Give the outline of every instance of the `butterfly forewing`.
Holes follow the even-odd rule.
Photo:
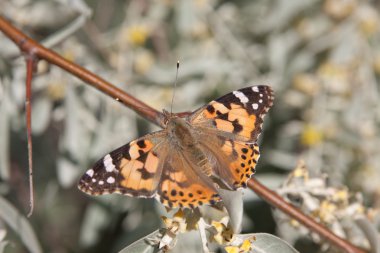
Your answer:
[[[225,133],[225,135],[238,140],[252,143],[256,142],[257,139],[262,130],[263,118],[273,104],[273,90],[268,86],[255,86],[245,88],[232,92],[217,99],[193,113],[190,117],[190,120],[194,126],[208,128],[212,128]]]
[[[108,154],[100,160],[82,176],[78,185],[79,189],[91,195],[101,195],[115,192],[131,196],[142,197],[153,197],[156,191],[160,180],[162,169],[162,165],[166,155],[164,132],[160,131],[146,136],[131,142],[115,150]]]

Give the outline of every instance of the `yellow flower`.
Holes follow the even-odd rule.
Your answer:
[[[74,52],[71,50],[66,50],[62,53],[62,57],[69,61],[73,62],[74,60],[75,62],[75,52]]]
[[[304,130],[301,136],[301,143],[308,146],[314,146],[319,144],[322,142],[323,136],[322,132],[315,127],[311,125],[307,125],[304,129]]]
[[[376,74],[379,75],[380,75],[380,53],[377,53],[374,59],[373,64],[374,69]]]
[[[359,26],[361,31],[368,37],[374,34],[379,31],[379,22],[380,24],[379,16],[376,10],[368,6],[364,6],[359,9]]]
[[[49,83],[49,84],[46,91],[48,96],[54,101],[61,100],[65,97],[66,93],[66,87],[63,83],[57,82],[53,82],[55,83]]]
[[[206,24],[202,22],[197,22],[199,23],[194,24],[192,28],[191,33],[194,38],[198,38],[201,39],[209,37],[210,34],[208,28]]]
[[[298,178],[303,178],[304,180],[308,180],[309,178],[309,173],[305,166],[305,162],[302,160],[300,160],[297,165],[297,167],[293,170],[292,175],[293,177]]]
[[[326,89],[327,88],[329,92],[337,94],[346,94],[350,92],[350,84],[352,73],[348,64],[339,64],[332,62],[325,62],[319,66],[317,71],[317,75],[323,83]]]
[[[294,77],[293,82],[294,87],[304,93],[311,96],[316,94],[317,93],[319,89],[319,85],[320,85],[318,80],[314,75],[302,73],[303,74],[299,74]]]
[[[249,253],[252,248],[252,244],[250,239],[245,239],[240,246],[229,246],[225,247],[226,252],[229,253]]]
[[[226,248],[225,246],[225,251],[228,253],[239,253],[239,247],[235,246],[227,246]]]
[[[149,35],[149,31],[147,27],[144,25],[135,25],[128,27],[126,33],[127,39],[129,43],[135,46],[139,46],[144,45]]]
[[[334,193],[332,197],[333,199],[333,201],[342,203],[346,205],[348,205],[348,202],[349,194],[347,190],[348,189],[341,189]]]
[[[249,252],[251,249],[251,241],[249,239],[245,239],[247,240],[244,240],[243,244],[241,245],[240,249],[244,251],[242,252]]]
[[[213,220],[211,225],[215,228],[216,232],[216,233],[213,237],[214,240],[219,244],[224,244],[228,243],[232,240],[234,235],[232,230],[221,222],[214,221]]]
[[[175,234],[187,232],[186,231],[187,226],[186,219],[182,210],[181,209],[174,215],[173,219],[163,216],[161,217],[165,225],[168,230]]]
[[[139,74],[144,74],[150,69],[154,62],[154,58],[153,54],[148,51],[144,50],[143,52],[138,53],[135,59],[134,67],[135,71]]]
[[[290,225],[293,227],[298,228],[300,227],[300,223],[296,220],[295,219],[291,219],[290,221]]]
[[[320,205],[320,207],[316,214],[320,219],[323,223],[324,222],[328,224],[331,224],[335,218],[334,214],[337,209],[337,206],[329,201],[325,200],[323,200]]]
[[[352,14],[352,13],[357,5],[357,4],[356,0],[326,0],[324,3],[324,11],[330,16],[336,19],[343,19]]]

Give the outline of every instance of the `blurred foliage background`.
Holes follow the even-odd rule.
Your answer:
[[[311,176],[321,178],[327,173],[330,187],[348,187],[351,195],[360,192],[360,202],[375,211],[380,205],[380,153],[379,116],[380,34],[379,1],[351,0],[286,0],[224,1],[189,0],[129,1],[105,0],[88,1],[76,0],[37,1],[29,0],[1,0],[0,13],[33,38],[67,58],[92,71],[158,110],[170,107],[177,60],[181,62],[177,89],[173,107],[175,112],[192,111],[212,99],[236,89],[255,84],[267,84],[272,86],[276,95],[275,104],[267,117],[261,137],[261,156],[256,175],[261,182],[276,190],[295,167],[299,159],[303,159]],[[121,196],[90,197],[77,190],[76,183],[83,172],[103,155],[137,137],[157,129],[128,108],[54,66],[41,61],[33,82],[33,124],[34,172],[36,205],[34,215],[27,222],[33,227],[26,238],[0,218],[0,250],[5,246],[5,252],[24,252],[30,249],[31,240],[47,252],[115,252],[159,227],[161,207],[153,200],[139,200]],[[0,198],[12,204],[11,209],[26,215],[28,208],[27,151],[25,117],[25,64],[16,46],[0,33]],[[318,247],[307,232],[287,228],[288,223],[270,211],[270,207],[251,192],[245,191],[244,232],[266,232],[279,235],[295,245],[302,252],[334,252],[327,247]],[[194,248],[194,237],[190,236],[183,239],[187,252],[200,252]]]

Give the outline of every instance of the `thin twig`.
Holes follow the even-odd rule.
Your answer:
[[[30,196],[29,201],[30,209],[27,215],[29,218],[32,214],[34,209],[34,198],[33,175],[33,160],[32,143],[31,128],[32,130],[31,121],[31,92],[32,88],[31,87],[33,75],[34,67],[36,62],[34,57],[31,55],[27,55],[25,59],[26,61],[26,96],[25,103],[26,117],[27,139],[28,154],[29,180],[29,194]]]
[[[25,35],[10,24],[6,20],[0,16],[0,30],[4,32],[6,36],[15,42],[19,46],[20,50],[28,54],[33,53],[40,59],[44,59],[53,64],[58,66],[105,93],[113,98],[118,100],[128,107],[135,111],[145,118],[158,125],[163,126],[162,121],[162,113],[159,112],[114,86],[92,73],[77,65],[64,59],[52,51],[43,47]],[[332,244],[348,253],[364,253],[366,252],[354,246],[314,221],[313,219],[305,215],[299,210],[288,203],[275,193],[259,183],[257,180],[254,179],[248,182],[249,187],[269,203],[308,227],[312,231],[317,233],[328,240]]]

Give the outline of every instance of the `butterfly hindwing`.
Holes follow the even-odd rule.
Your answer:
[[[196,168],[193,167],[197,165],[188,162],[184,159],[183,154],[176,151],[173,151],[167,158],[165,162],[161,180],[157,193],[157,196],[160,202],[171,208],[183,207],[192,208],[205,204],[213,204],[221,200],[213,183],[212,180],[205,175],[200,174],[196,174]]]
[[[100,195],[114,192],[137,197],[153,197],[155,193],[161,176],[162,166],[161,161],[165,159],[165,149],[157,148],[165,141],[161,136],[163,132],[156,132],[131,142],[113,151],[102,158],[91,168],[87,170],[80,180],[78,186],[80,190],[92,195]]]
[[[273,104],[273,90],[268,86],[254,86],[238,90],[225,95],[211,102],[207,105],[194,112],[190,119],[193,125],[205,128],[211,128],[223,132],[228,136],[238,140],[251,143],[256,142],[257,139],[262,130],[263,118]]]
[[[213,166],[213,172],[228,189],[235,190],[242,187],[246,187],[246,183],[255,172],[255,167],[260,155],[257,143],[246,143],[225,138],[224,136],[212,135],[211,133],[207,134],[207,129],[201,138],[201,144],[205,154],[208,156],[210,161],[214,161]]]
[[[256,143],[252,144],[230,141],[232,140],[226,140],[222,148],[222,154],[217,154],[217,156],[224,155],[228,155],[228,161],[227,168],[230,172],[232,176],[230,179],[232,182],[232,189],[236,189],[242,187],[246,187],[247,182],[255,172],[255,167],[260,155],[258,146]]]

